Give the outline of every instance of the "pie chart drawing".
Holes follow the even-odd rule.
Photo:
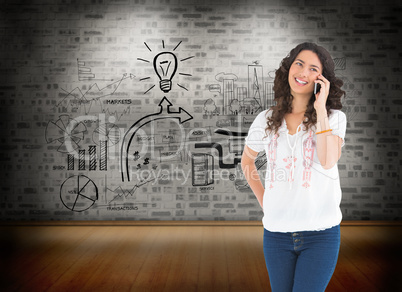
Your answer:
[[[91,207],[95,202],[98,198],[98,189],[95,183],[85,175],[74,175],[65,180],[61,186],[60,191],[60,197],[62,202],[65,207],[72,211],[79,212],[85,211]]]
[[[58,120],[54,122],[50,120],[46,128],[45,137],[47,143],[52,143],[57,141],[60,145],[56,151],[63,153],[68,153],[75,149],[79,148],[79,143],[84,139],[84,135],[87,130],[86,126],[82,122],[78,122],[67,115],[60,115]]]
[[[98,145],[100,144],[100,141],[107,141],[107,147],[113,146],[113,145],[117,144],[120,140],[120,130],[115,124],[107,123],[103,125],[94,130],[92,138],[94,142]]]

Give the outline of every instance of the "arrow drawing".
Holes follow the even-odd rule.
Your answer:
[[[125,134],[122,141],[121,152],[121,158],[120,162],[121,168],[122,179],[123,183],[125,174],[127,175],[127,180],[130,181],[129,158],[128,154],[130,146],[135,135],[139,129],[147,124],[157,120],[164,119],[178,119],[180,124],[192,119],[194,118],[186,111],[183,108],[179,107],[179,111],[177,112],[170,110],[172,104],[165,96],[160,102],[158,106],[160,107],[159,112],[148,115],[140,119],[132,125],[129,129]]]

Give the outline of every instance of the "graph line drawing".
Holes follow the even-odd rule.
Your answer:
[[[115,119],[115,121],[120,121],[121,117],[127,114],[130,114],[131,109],[130,105],[123,110],[121,111],[115,110],[115,111],[108,109],[101,108],[101,112],[105,114],[106,116],[111,117],[113,116]]]
[[[84,175],[75,175],[66,179],[62,184],[60,188],[60,198],[64,206],[68,209],[75,212],[81,212],[86,210],[90,208],[98,199],[98,189],[95,183],[91,179]]]
[[[112,96],[117,90],[123,81],[127,79],[133,79],[136,75],[124,73],[120,79],[113,82],[103,87],[98,87],[100,86],[96,83],[89,86],[88,90],[83,92],[79,87],[75,87],[72,91],[68,91],[62,88],[62,89],[66,94],[62,99],[55,107],[59,107],[67,98],[71,98],[76,99],[76,103],[85,105],[90,103],[91,101],[100,99],[100,98]],[[87,98],[88,95],[98,95],[92,98]]]
[[[63,153],[69,153],[79,148],[80,147],[80,143],[84,138],[85,133],[87,132],[87,128],[84,123],[75,121],[74,119],[71,119],[69,115],[60,115],[58,121],[49,121],[46,128],[45,133],[45,139],[47,143],[58,143],[60,144],[57,151]]]
[[[141,187],[149,183],[156,181],[160,178],[164,176],[162,174],[161,176],[148,179],[135,184],[131,189],[124,189],[120,186],[112,190],[112,189],[106,187],[106,192],[110,192],[115,194],[113,198],[109,201],[106,203],[109,205],[115,201],[119,201],[121,199],[127,199],[128,197],[132,197],[137,190]],[[108,197],[105,194],[106,198]]]
[[[127,180],[130,181],[129,154],[129,149],[135,135],[139,129],[147,124],[157,120],[166,119],[178,119],[180,124],[182,124],[194,118],[186,111],[183,108],[179,107],[179,111],[173,111],[169,108],[173,105],[165,96],[159,103],[159,112],[145,116],[134,123],[128,130],[125,134],[122,141],[121,145],[121,156],[120,160],[122,180],[123,182],[126,174]]]

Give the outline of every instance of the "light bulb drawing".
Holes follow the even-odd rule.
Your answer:
[[[176,73],[179,63],[187,61],[192,59],[196,56],[190,56],[182,59],[178,59],[178,57],[172,52],[165,51],[157,54],[153,59],[153,68],[160,80],[160,88],[164,93],[168,93],[172,88],[172,79]],[[153,84],[143,93],[146,94],[152,90],[157,85]],[[152,63],[151,61],[144,58],[137,58],[137,60],[143,62],[148,63]],[[147,76],[139,79],[139,81],[146,81],[151,80],[151,76]],[[190,90],[182,84],[176,83],[178,87],[179,87],[187,91]],[[179,75],[187,77],[191,77],[192,75],[187,73],[178,72]],[[153,52],[148,44],[144,42],[145,47],[147,48],[149,52]],[[174,51],[181,45],[182,41],[181,41],[171,50]],[[166,49],[164,41],[162,39],[162,46],[164,50]]]
[[[177,68],[177,57],[173,53],[169,52],[163,52],[156,55],[153,62],[154,69],[160,80],[160,88],[163,92],[167,93],[171,90],[172,84],[172,79],[176,72]]]

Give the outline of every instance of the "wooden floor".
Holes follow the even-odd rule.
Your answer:
[[[270,291],[268,275],[266,271],[262,248],[262,238],[263,230],[261,226],[16,226],[2,226],[1,230],[1,244],[0,291],[181,291]],[[397,254],[402,248],[402,226],[341,226],[342,239],[340,254],[334,275],[326,291],[402,291],[401,257]]]

